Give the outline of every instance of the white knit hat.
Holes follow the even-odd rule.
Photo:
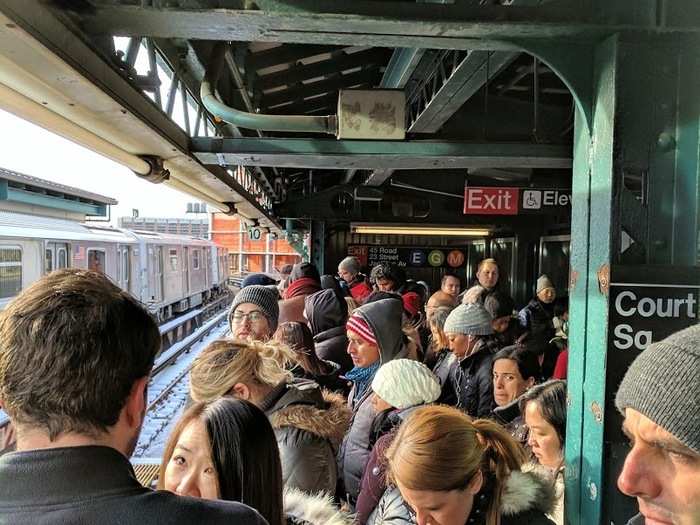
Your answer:
[[[420,362],[408,359],[396,359],[388,362],[380,367],[376,373],[371,385],[374,392],[391,406],[400,409],[423,404],[428,404],[437,400],[441,393],[441,388],[438,380],[426,365]]]

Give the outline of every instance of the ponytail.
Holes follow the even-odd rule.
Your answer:
[[[526,460],[526,455],[522,448],[503,427],[488,419],[476,419],[472,423],[477,433],[477,438],[484,447],[481,469],[484,474],[490,474],[495,480],[494,493],[487,511],[486,524],[496,524],[500,522],[500,514],[501,498],[507,479],[512,471],[520,470],[521,466]]]
[[[292,374],[285,368],[294,361],[294,355],[287,347],[273,342],[264,343],[222,339],[208,345],[195,360],[190,371],[190,395],[195,402],[211,402],[228,394],[236,383],[255,383],[272,387],[292,381]]]

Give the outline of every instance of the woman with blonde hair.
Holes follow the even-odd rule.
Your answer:
[[[494,422],[484,419],[472,419],[456,409],[444,406],[428,406],[417,410],[403,423],[386,453],[387,469],[387,480],[394,488],[386,492],[368,523],[377,524],[463,525],[468,524],[501,525],[553,525],[545,515],[553,504],[553,493],[550,485],[533,472],[520,472],[525,459],[523,451],[507,432]]]
[[[337,480],[336,451],[349,425],[350,413],[342,396],[322,390],[315,382],[303,379],[295,379],[285,367],[294,357],[289,349],[273,342],[265,343],[235,340],[219,340],[209,345],[195,360],[190,373],[190,396],[196,402],[210,402],[225,396],[248,400],[264,411],[273,426],[280,451],[285,488],[293,487],[309,492],[334,492]]]

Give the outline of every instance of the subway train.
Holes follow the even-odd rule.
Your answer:
[[[199,305],[224,292],[228,275],[227,250],[209,241],[186,236],[112,228],[102,224],[77,222],[59,218],[51,218],[11,212],[0,211],[0,308],[4,307],[19,292],[44,275],[56,269],[71,267],[89,269],[103,272],[122,288],[144,303],[160,322]]]

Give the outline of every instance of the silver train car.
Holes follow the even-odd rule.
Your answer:
[[[82,223],[64,219],[43,217],[0,210],[0,309],[24,288],[53,270],[69,267],[88,269],[103,272],[122,288],[147,305],[150,311],[161,321],[200,305],[225,291],[228,277],[227,250],[207,240],[183,236],[113,228],[98,224]]]

